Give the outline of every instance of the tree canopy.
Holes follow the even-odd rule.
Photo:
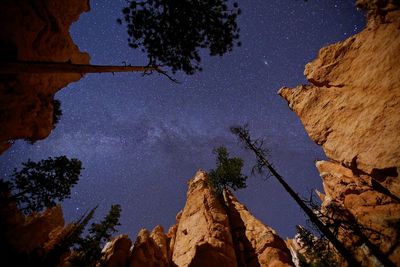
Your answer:
[[[71,193],[71,188],[78,182],[82,166],[81,161],[75,158],[69,159],[65,156],[45,159],[38,162],[29,161],[22,163],[23,167],[21,170],[14,169],[11,179],[10,186],[13,193],[13,197],[22,210],[27,214],[40,211],[44,208],[52,207],[56,205],[57,201],[61,201],[69,197]]]
[[[246,188],[246,184],[247,176],[243,175],[241,172],[243,165],[243,160],[237,157],[229,158],[229,154],[226,148],[221,146],[213,151],[217,156],[216,162],[217,168],[210,170],[209,175],[209,181],[211,185],[218,193],[222,193],[223,189],[230,188],[235,191],[238,189]]]
[[[200,48],[208,48],[210,56],[220,55],[221,56],[227,52],[232,50],[235,44],[240,46],[239,37],[239,29],[236,22],[237,17],[241,12],[236,1],[230,7],[227,0],[181,0],[177,1],[165,0],[155,0],[139,1],[129,0],[129,5],[122,10],[125,21],[127,25],[128,41],[130,47],[135,48],[139,48],[144,52],[146,52],[149,60],[149,65],[166,66],[171,67],[173,74],[180,69],[189,75],[201,70],[200,63]],[[119,19],[117,21],[121,24],[123,20]]]

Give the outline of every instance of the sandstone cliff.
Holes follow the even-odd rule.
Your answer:
[[[348,211],[355,220],[370,231],[365,230],[372,242],[395,263],[400,263],[399,229],[400,221],[400,182],[399,178],[400,164],[400,66],[400,11],[398,2],[394,1],[357,1],[358,6],[368,9],[368,23],[363,31],[343,41],[321,49],[316,60],[306,65],[304,73],[311,84],[299,86],[293,89],[284,87],[278,93],[287,100],[290,108],[297,113],[311,139],[321,146],[331,162],[316,162],[323,181],[325,193],[322,208],[325,209],[334,203]],[[369,251],[365,247],[365,242],[344,235],[340,237],[351,247],[356,247],[356,256],[364,261],[365,266],[376,265],[375,259],[368,257]]]
[[[51,61],[56,62],[89,63],[89,54],[80,52],[71,39],[69,32],[70,25],[79,18],[80,14],[89,10],[88,0],[70,0],[67,5],[62,0],[20,1],[6,0],[0,2],[0,61]],[[82,75],[76,74],[20,74],[18,75],[0,75],[0,153],[7,149],[14,139],[23,139],[36,140],[46,138],[54,127],[53,114],[53,99],[56,92],[70,83],[80,79]]]
[[[103,256],[98,266],[128,266],[132,267],[139,266],[189,266],[193,267],[208,266],[218,267],[223,266],[292,266],[291,255],[283,240],[278,236],[274,230],[258,221],[231,193],[227,192],[225,200],[216,196],[214,192],[209,185],[206,173],[199,171],[189,183],[186,203],[184,209],[177,216],[177,224],[171,227],[167,235],[164,234],[162,229],[159,225],[150,233],[144,229],[139,232],[137,239],[133,246],[129,248],[131,241],[125,236],[120,236],[108,243],[103,250]]]

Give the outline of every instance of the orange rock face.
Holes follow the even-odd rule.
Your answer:
[[[69,33],[69,26],[78,19],[80,14],[89,10],[89,4],[87,0],[70,0],[67,6],[64,1],[58,0],[50,1],[46,0],[30,1],[26,0],[18,1],[5,0],[0,2],[0,61],[44,61],[82,63],[89,64],[89,54],[81,52],[73,42]],[[77,81],[82,77],[78,74],[17,74],[15,75],[0,75],[0,126],[0,153],[9,148],[9,141],[22,138],[33,140],[43,139],[48,136],[53,128],[53,98],[55,93],[72,82]]]
[[[248,211],[246,207],[237,200],[231,192],[227,192],[225,196],[230,220],[231,229],[236,249],[238,261],[240,261],[240,266],[259,266],[263,267],[272,266],[293,266],[291,254],[285,243],[277,234],[273,229],[265,225],[257,219]]]
[[[194,178],[190,180],[185,207],[177,216],[177,224],[171,227],[167,235],[164,234],[162,227],[158,226],[150,233],[143,228],[139,233],[137,239],[130,251],[127,265],[123,265],[124,260],[119,261],[115,260],[118,253],[125,259],[128,249],[124,248],[123,253],[116,252],[113,247],[123,237],[119,237],[108,244],[103,251],[102,259],[111,259],[119,264],[104,264],[99,266],[142,267],[157,266],[180,267],[224,266],[228,267],[243,266],[267,266],[271,267],[286,266],[293,266],[290,253],[284,241],[269,227],[263,224],[247,211],[246,207],[240,204],[230,192],[225,202],[222,198],[217,197],[209,185],[207,174],[199,170]]]
[[[397,134],[400,127],[400,70],[398,62],[400,61],[400,10],[395,10],[388,13],[384,19],[385,23],[377,23],[378,19],[371,19],[364,30],[346,40],[321,49],[316,60],[306,65],[304,73],[312,85],[302,85],[293,89],[283,88],[278,93],[289,102],[289,107],[297,113],[310,137],[317,143],[321,145],[328,157],[351,168],[356,168],[368,174],[379,172],[388,172],[396,173],[400,163],[400,134]]]
[[[286,88],[280,89],[279,94],[287,100],[290,108],[297,113],[309,135],[316,143],[320,144],[331,161],[321,161],[316,163],[324,184],[325,195],[320,194],[323,201],[322,211],[328,214],[329,206],[334,204],[344,210],[347,218],[353,218],[362,229],[362,233],[395,264],[400,262],[399,230],[400,216],[400,133],[400,10],[399,3],[395,1],[369,1],[359,0],[358,6],[368,9],[368,24],[363,31],[343,41],[321,49],[316,60],[306,65],[304,73],[312,85],[300,85],[294,89]],[[366,267],[379,265],[361,236],[344,231],[339,232],[339,237],[350,249],[355,249],[354,254]]]
[[[222,203],[215,195],[211,188],[209,187],[207,178],[205,173],[199,171],[193,179],[189,183],[189,189],[187,195],[187,200],[180,219],[177,230],[172,260],[177,266],[204,266],[205,263],[208,266],[236,266],[236,259],[230,231],[228,216]]]
[[[166,235],[163,233],[163,229],[159,226],[153,230],[151,234],[146,230],[144,228],[140,231],[133,247],[128,266],[133,267],[138,266],[161,267],[166,267],[170,265],[169,260],[167,256]]]
[[[398,197],[392,193],[387,191],[386,188],[378,183],[368,175],[360,175],[354,174],[352,170],[335,163],[324,161],[318,161],[316,165],[322,177],[325,194],[322,198],[324,199],[322,209],[327,209],[328,205],[338,204],[350,212],[350,214],[356,218],[358,223],[364,227],[362,231],[371,241],[372,243],[377,244],[384,254],[388,256],[393,262],[400,263],[400,247],[398,243],[400,239],[399,227],[400,219],[400,203]],[[352,238],[348,234],[343,232],[342,240],[347,243],[348,247],[355,249],[355,253],[365,266],[375,266],[376,260],[367,253],[359,246],[352,246],[359,238]]]

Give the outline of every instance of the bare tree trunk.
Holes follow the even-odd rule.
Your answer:
[[[283,178],[273,167],[270,163],[265,157],[260,147],[257,147],[257,142],[251,140],[248,131],[244,128],[236,128],[232,127],[231,131],[238,136],[240,140],[244,143],[246,148],[252,150],[255,154],[257,158],[258,164],[262,164],[262,166],[267,168],[270,172],[278,181],[301,208],[321,232],[323,234],[324,234],[337,250],[345,259],[348,262],[349,266],[361,266],[361,263],[357,261],[351,253],[347,249],[342,242],[340,242],[330,230],[329,228],[324,225],[314,213],[301,199],[298,195],[286,182]]]
[[[126,72],[138,72],[155,71],[160,72],[159,66],[111,66],[97,65],[75,64],[68,62],[49,62],[27,61],[16,61],[14,62],[0,62],[0,74],[11,74],[34,73],[77,73],[81,74],[92,73],[103,73]]]

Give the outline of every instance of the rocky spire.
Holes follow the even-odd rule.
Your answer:
[[[116,266],[144,267],[149,266],[200,267],[204,266],[215,267],[225,266],[229,267],[266,266],[293,266],[290,253],[285,243],[276,233],[273,229],[265,225],[258,220],[235,198],[231,192],[227,192],[225,201],[216,195],[213,189],[209,186],[207,173],[199,170],[193,179],[189,181],[186,204],[182,211],[177,214],[177,224],[171,227],[167,235],[163,233],[162,227],[158,226],[150,233],[144,229],[140,231],[134,245],[128,250],[129,239],[123,235],[118,237],[105,246],[100,266]]]

